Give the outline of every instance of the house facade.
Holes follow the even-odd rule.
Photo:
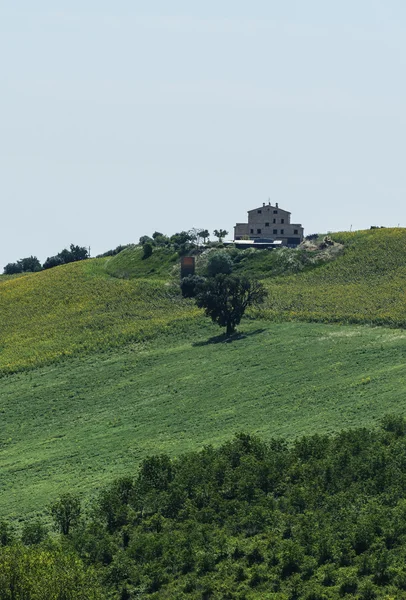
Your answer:
[[[248,223],[237,223],[234,228],[234,240],[273,241],[279,241],[285,246],[294,247],[300,244],[303,240],[304,230],[301,224],[291,224],[291,212],[279,208],[278,203],[272,206],[270,202],[267,204],[263,203],[261,207],[248,211]]]

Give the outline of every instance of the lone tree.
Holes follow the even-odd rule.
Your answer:
[[[266,299],[267,292],[262,284],[256,280],[252,280],[246,277],[239,277],[232,275],[219,274],[215,277],[207,280],[200,287],[196,296],[196,303],[198,307],[205,309],[205,314],[221,327],[226,327],[226,333],[228,336],[234,333],[237,325],[238,325],[248,306],[258,306]]]

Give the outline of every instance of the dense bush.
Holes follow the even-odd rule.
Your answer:
[[[225,250],[219,250],[210,252],[207,263],[207,274],[209,277],[213,277],[219,274],[230,274],[233,269],[233,261],[229,253]]]
[[[204,283],[205,279],[197,275],[189,275],[189,276],[182,278],[180,286],[181,288],[182,296],[186,298],[192,298],[196,296],[197,291],[198,287]]]

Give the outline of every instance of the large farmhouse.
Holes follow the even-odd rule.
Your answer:
[[[234,240],[252,240],[258,242],[278,242],[282,245],[291,247],[295,247],[302,242],[304,229],[301,224],[291,224],[290,220],[291,216],[290,212],[279,208],[278,203],[272,206],[270,202],[266,205],[264,202],[262,206],[248,211],[248,223],[237,223],[234,228]]]

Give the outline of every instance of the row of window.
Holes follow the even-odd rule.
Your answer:
[[[280,221],[281,224],[284,224],[284,218],[281,218]],[[269,227],[270,223],[268,222],[266,222],[265,225],[265,227]],[[273,224],[276,224],[276,220],[275,217],[273,220]]]
[[[258,209],[257,212],[258,214],[262,214],[262,209]],[[274,209],[273,212],[273,214],[278,214],[278,210]],[[267,209],[268,211],[270,210],[268,209]]]
[[[256,231],[257,234],[261,234],[262,233],[262,229],[258,228]],[[277,235],[278,234],[278,230],[277,229],[273,229],[273,235]],[[280,235],[284,235],[284,229],[281,229],[280,231]],[[298,235],[298,229],[294,229],[294,234]],[[250,229],[250,233],[253,234],[254,234],[254,229]],[[268,225],[270,224],[265,224]]]

